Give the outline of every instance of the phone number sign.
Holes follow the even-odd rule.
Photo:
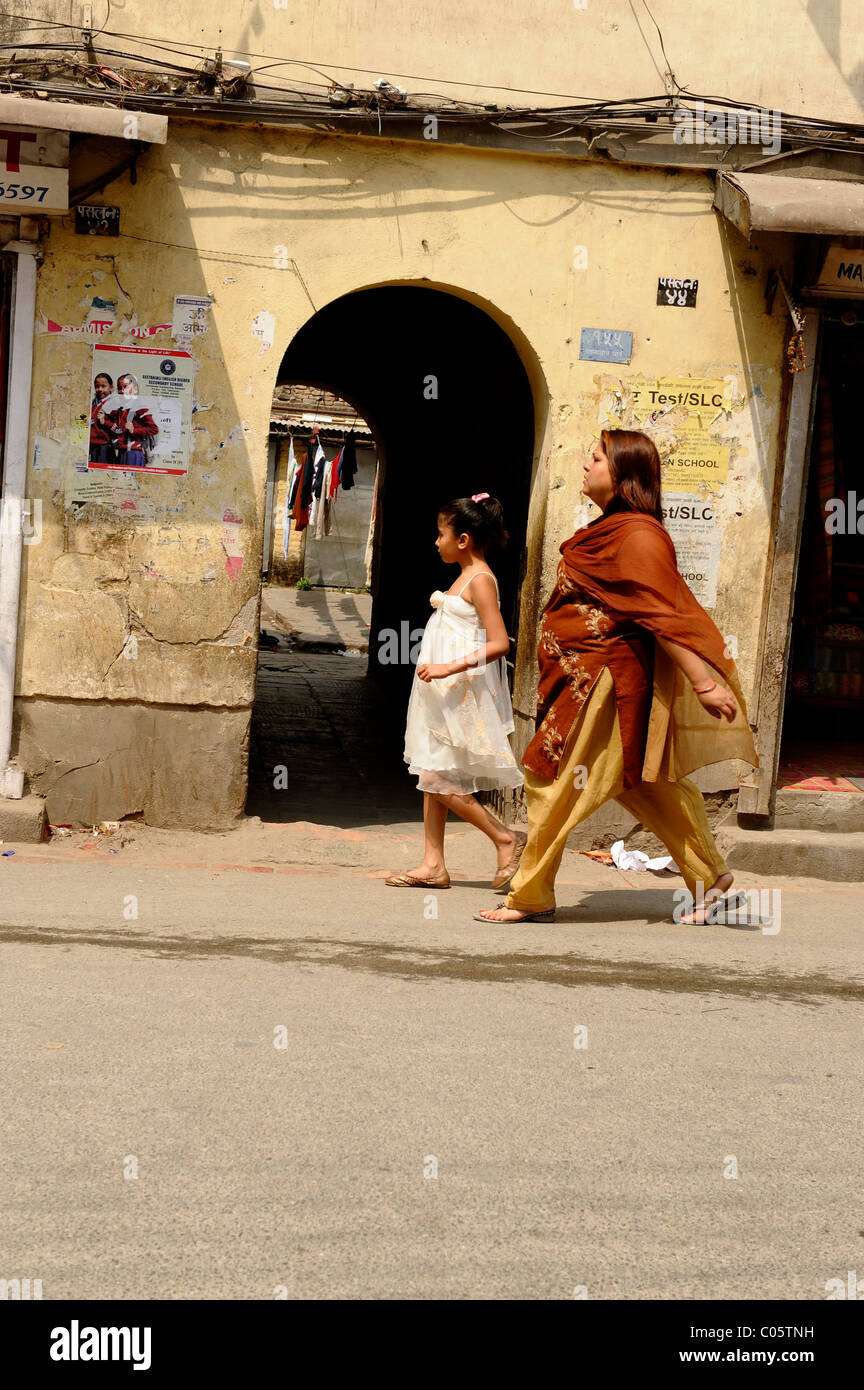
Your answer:
[[[0,166],[0,202],[3,206],[16,205],[27,211],[31,209],[42,211],[67,211],[69,206],[68,197],[68,169],[45,166],[21,165],[16,172],[8,172]]]
[[[66,212],[69,205],[68,134],[42,131],[11,126],[0,128],[0,203],[5,207],[20,208],[25,212]]]

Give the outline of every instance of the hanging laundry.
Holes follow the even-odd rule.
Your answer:
[[[357,470],[356,447],[356,438],[353,429],[348,435],[342,452],[341,469],[341,485],[346,492],[355,485],[354,481]]]
[[[291,499],[292,513],[295,523],[295,530],[300,531],[304,530],[308,524],[309,518],[309,508],[311,504],[311,484],[312,464],[309,444],[306,451],[296,477]]]
[[[331,498],[330,488],[333,468],[333,460],[325,461],[323,471],[321,496],[317,503],[315,538],[319,540],[330,534],[332,523],[331,514],[333,504]]]
[[[315,433],[307,443],[304,473],[301,496],[301,506],[308,511],[311,506],[313,495],[314,458],[315,446],[318,442]]]
[[[289,452],[286,471],[286,486],[283,516],[283,559],[287,560],[291,520],[291,508],[294,491],[297,483],[299,471],[299,465],[294,451],[293,438],[289,436]]]
[[[341,480],[341,465],[344,453],[344,445],[332,462],[332,470],[330,486],[330,497],[335,499]]]
[[[323,481],[323,474],[327,461],[320,439],[316,439],[316,448],[313,460],[312,471],[312,498],[309,516],[309,525],[313,528],[317,528],[318,517],[321,500]]]
[[[305,462],[305,456],[299,461],[295,460],[294,470],[289,483],[288,492],[289,506],[293,509],[297,500],[298,494],[302,486],[303,475]],[[292,455],[293,453],[293,439],[292,437],[291,445]]]
[[[373,556],[374,552],[374,540],[379,491],[379,479],[380,465],[377,465],[375,479],[371,512],[364,559],[366,571],[366,584],[367,588],[371,587]]]

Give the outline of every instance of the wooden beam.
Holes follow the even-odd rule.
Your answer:
[[[740,784],[737,815],[771,816],[773,811],[790,649],[791,630],[806,491],[817,373],[817,355],[819,344],[819,310],[809,309],[803,335],[807,369],[795,374],[790,393],[779,506],[775,527],[773,555],[768,594],[768,610],[763,639],[761,671],[759,678],[757,748],[760,766]]]

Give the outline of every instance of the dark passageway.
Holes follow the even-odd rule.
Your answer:
[[[535,435],[534,405],[527,373],[510,338],[486,312],[456,295],[414,285],[361,290],[321,309],[295,336],[282,361],[278,381],[319,386],[348,400],[374,430],[381,470],[372,579],[373,601],[368,661],[340,665],[330,656],[304,670],[302,653],[262,653],[251,743],[249,811],[271,820],[322,819],[344,824],[386,817],[390,803],[399,803],[399,819],[421,812],[421,800],[401,761],[405,713],[413,666],[408,659],[410,643],[399,642],[400,660],[393,662],[391,634],[414,634],[428,622],[432,590],[449,587],[457,572],[442,565],[435,549],[438,508],[452,498],[484,491],[500,498],[512,540],[503,556],[491,558],[501,585],[502,611],[508,631],[515,638]],[[288,766],[288,786],[273,789],[272,767]]]

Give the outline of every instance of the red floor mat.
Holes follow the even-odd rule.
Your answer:
[[[783,788],[818,791],[838,791],[864,794],[864,785],[855,785],[864,781],[864,744],[850,743],[821,745],[814,743],[795,743],[782,749],[777,782],[778,789]]]

